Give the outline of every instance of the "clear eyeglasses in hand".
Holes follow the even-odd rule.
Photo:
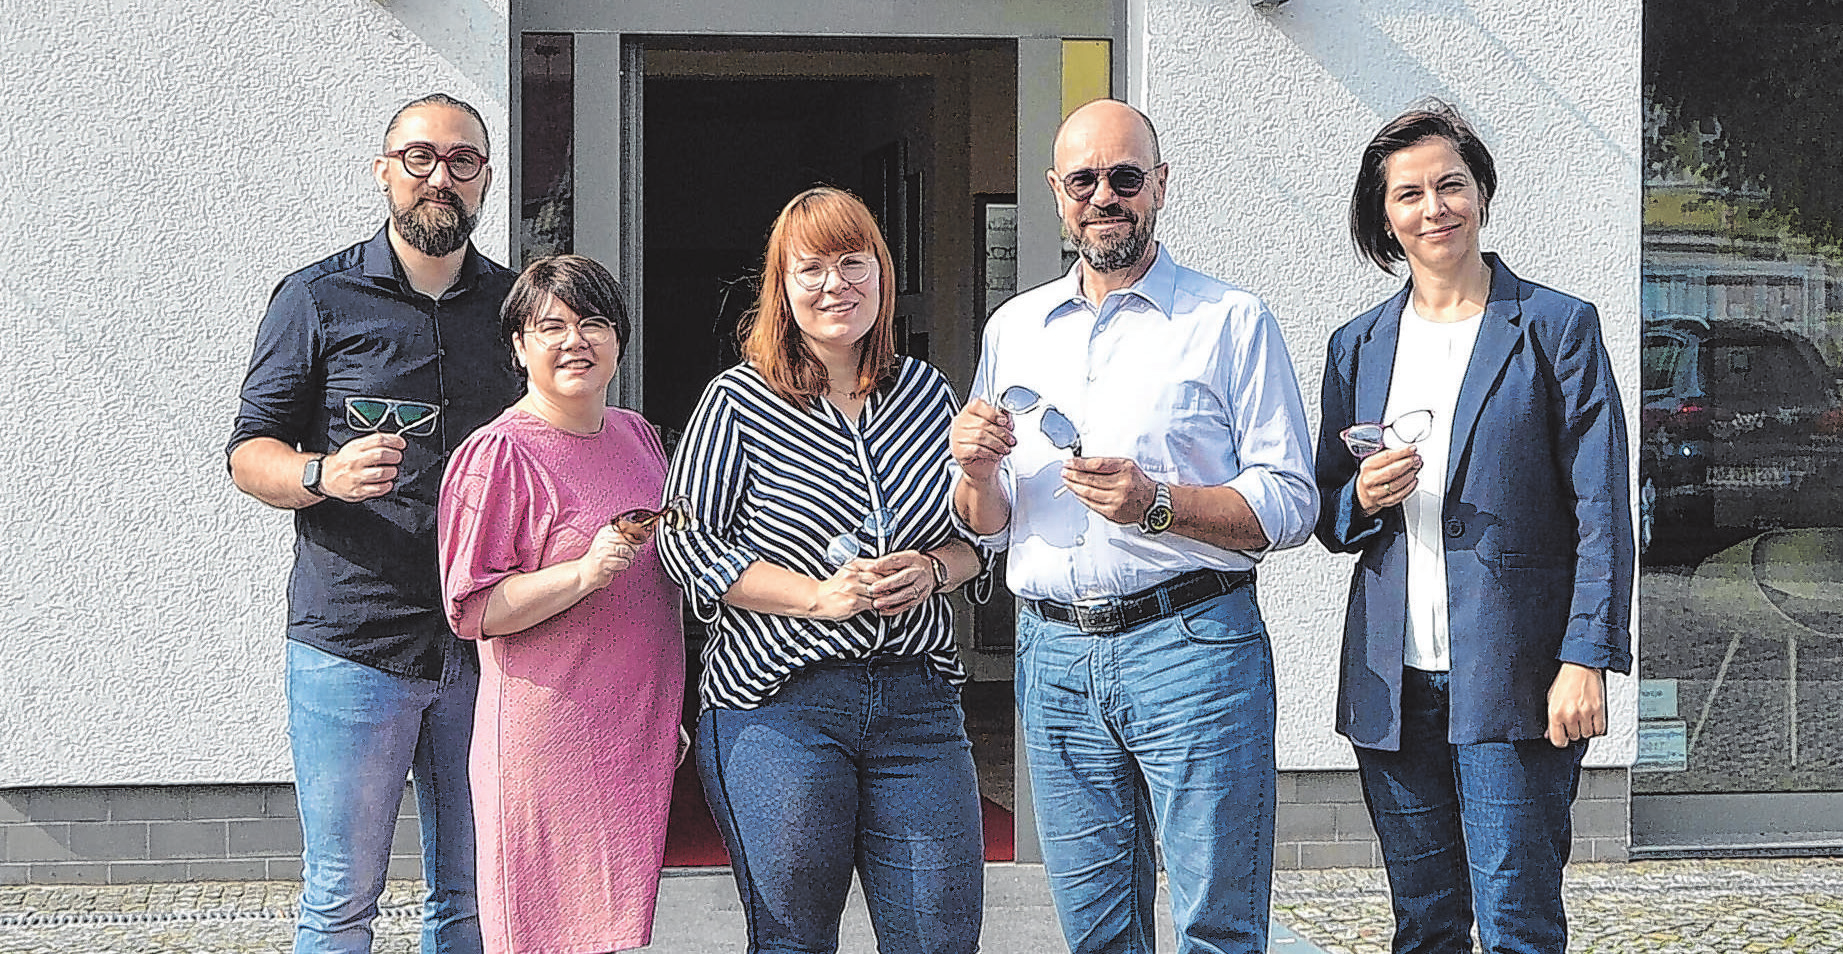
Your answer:
[[[1044,405],[1040,421],[1040,429],[1056,448],[1070,450],[1074,458],[1083,456],[1079,432],[1068,418],[1053,405]],[[998,398],[998,406],[1005,411],[1015,414],[1027,413],[1037,408],[1041,402],[1040,396],[1032,389],[1018,384],[1005,389]]]
[[[1379,452],[1388,446],[1387,435],[1391,433],[1403,446],[1417,444],[1431,436],[1434,413],[1430,410],[1417,410],[1402,414],[1389,423],[1358,423],[1344,429],[1340,435],[1352,455],[1361,459]]]
[[[883,546],[884,538],[893,522],[894,514],[889,508],[880,508],[869,513],[854,530],[839,534],[829,542],[826,555],[829,562],[834,566],[840,566],[859,556],[875,555]]]
[[[377,432],[413,436],[427,436],[434,433],[436,419],[440,412],[439,406],[423,402],[376,397],[355,396],[346,398],[345,402],[348,426],[357,433]],[[390,429],[393,418],[395,422],[395,430]]]

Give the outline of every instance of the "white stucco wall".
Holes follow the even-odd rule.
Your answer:
[[[226,478],[223,450],[254,333],[270,290],[282,275],[373,233],[385,212],[367,171],[390,114],[406,100],[436,90],[473,102],[488,119],[496,157],[506,155],[507,0],[311,0],[282,4],[229,4],[214,0],[70,0],[49,5],[0,0],[0,109],[0,335],[7,343],[0,402],[0,541],[0,787],[23,785],[269,781],[289,778],[280,674],[291,518],[237,493]],[[500,261],[506,254],[508,181],[502,171],[483,219],[480,246]]]
[[[289,777],[280,676],[290,518],[236,493],[225,476],[222,451],[253,333],[270,289],[281,275],[371,234],[383,216],[366,170],[390,112],[411,97],[439,89],[473,102],[488,118],[496,158],[507,156],[507,0],[316,0],[243,9],[215,0],[76,0],[47,6],[0,0],[0,109],[0,332],[6,336],[0,486],[0,786],[272,781]],[[1343,222],[1358,150],[1384,121],[1421,94],[1438,93],[1467,111],[1497,156],[1502,187],[1485,241],[1522,274],[1598,303],[1631,406],[1636,404],[1639,280],[1640,1],[1298,0],[1264,13],[1239,0],[1128,0],[1130,96],[1159,122],[1174,184],[1160,234],[1185,261],[1262,293],[1282,320],[1312,409],[1329,331],[1397,287],[1351,253]],[[1348,767],[1348,746],[1329,730],[1347,563],[1311,544],[1270,559],[1262,586],[1280,673],[1280,761],[1285,769]],[[1596,764],[1626,764],[1635,750],[1632,683],[1615,680],[1615,735],[1595,747]],[[500,167],[479,237],[483,250],[505,260],[511,177]]]
[[[1253,289],[1271,304],[1285,330],[1314,424],[1327,338],[1335,328],[1401,287],[1355,255],[1347,235],[1347,206],[1361,149],[1383,124],[1422,95],[1434,94],[1453,103],[1472,120],[1496,158],[1501,185],[1483,241],[1522,276],[1596,302],[1633,422],[1637,405],[1640,271],[1640,0],[1294,0],[1266,13],[1241,0],[1132,0],[1137,88],[1128,92],[1157,122],[1173,183],[1159,233],[1183,261]],[[1280,762],[1285,770],[1353,766],[1348,745],[1331,730],[1341,620],[1351,563],[1312,543],[1269,560],[1260,595],[1273,634],[1279,680]],[[1594,744],[1590,764],[1627,765],[1635,754],[1635,682],[1613,679],[1613,735]]]

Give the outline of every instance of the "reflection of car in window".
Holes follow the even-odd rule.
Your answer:
[[[1843,510],[1843,407],[1832,372],[1809,340],[1788,331],[1748,322],[1680,316],[1647,319],[1643,340],[1640,469],[1640,544],[1647,554],[1656,536],[1714,528],[1806,527],[1836,525]]]

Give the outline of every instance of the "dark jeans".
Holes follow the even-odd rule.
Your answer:
[[[882,954],[966,954],[977,950],[983,905],[983,841],[977,781],[957,690],[917,657],[883,657],[875,660],[825,663],[798,674],[757,710],[706,709],[698,720],[698,764],[707,798],[730,853],[753,952],[829,954],[837,949],[840,920],[854,867],[862,883]]]
[[[1399,753],[1356,747],[1363,785],[1388,874],[1396,923],[1393,950],[1399,954],[1471,954],[1474,919],[1484,951],[1492,954],[1560,954],[1566,949],[1566,921],[1561,898],[1562,872],[1571,851],[1571,805],[1576,793],[1585,741],[1558,750],[1545,739],[1455,745],[1448,743],[1448,674],[1407,669],[1403,675],[1402,744]]]

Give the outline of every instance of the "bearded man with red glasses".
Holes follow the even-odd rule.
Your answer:
[[[242,492],[295,514],[295,560],[290,580],[286,683],[291,747],[303,837],[303,890],[294,951],[368,953],[406,775],[414,778],[428,891],[422,940],[423,954],[477,954],[481,948],[475,896],[473,821],[467,771],[478,670],[477,656],[451,632],[441,604],[435,511],[442,471],[453,448],[522,394],[522,384],[498,345],[498,312],[515,276],[474,249],[470,240],[492,177],[486,126],[474,107],[440,93],[404,105],[387,125],[383,150],[373,161],[373,182],[388,204],[389,220],[372,238],[289,275],[275,289],[259,328],[228,451],[231,477]]]

